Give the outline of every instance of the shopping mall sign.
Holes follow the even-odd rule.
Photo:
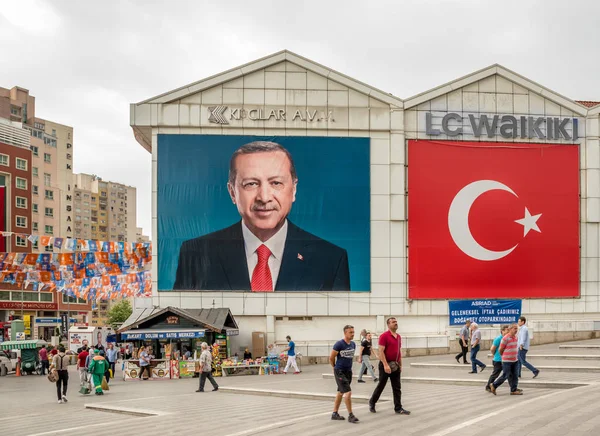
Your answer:
[[[231,123],[228,121],[239,121],[246,119],[253,121],[305,121],[309,123],[326,122],[334,122],[333,111],[314,108],[287,110],[283,108],[276,107],[270,108],[259,107],[255,108],[239,107],[231,107],[220,105],[218,106],[212,106],[208,107],[208,120],[210,123],[226,125]]]
[[[577,118],[568,118],[536,116],[492,115],[494,116],[472,114],[462,115],[458,113],[447,113],[442,117],[441,128],[433,127],[433,121],[434,115],[430,112],[426,112],[426,134],[432,136],[444,134],[450,137],[454,137],[463,134],[463,120],[468,120],[468,124],[472,128],[473,136],[478,138],[484,136],[491,138],[499,136],[508,139],[520,138],[525,139],[531,139],[536,138],[544,140],[575,140],[579,138]]]

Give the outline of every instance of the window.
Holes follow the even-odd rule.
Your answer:
[[[32,231],[36,231],[37,233],[38,229],[38,222],[32,222]]]
[[[77,220],[75,221],[81,221],[81,216],[77,215],[76,215],[75,219]]]
[[[5,166],[9,166],[9,156],[4,154],[0,154],[0,165]]]
[[[89,218],[87,217],[82,218],[85,220],[83,221],[89,221]]]
[[[52,129],[52,136],[55,137],[56,137],[56,129]]]
[[[19,177],[16,177],[16,188],[19,189],[27,190],[27,180]]]
[[[32,205],[32,212],[34,213],[38,213],[38,204],[34,203]]]
[[[37,239],[33,244],[33,250],[38,250],[39,248],[39,242]]]
[[[26,239],[19,236],[17,236],[16,239],[16,246],[21,247],[26,247],[27,245]]]
[[[31,146],[32,154],[35,156],[39,156],[39,147],[35,146]]]
[[[38,195],[39,193],[38,186],[36,185],[32,185],[32,194],[34,195]]]
[[[23,301],[29,302],[38,301],[39,301],[39,293],[35,292],[24,292],[22,293],[23,297]],[[15,294],[20,295],[20,293],[16,292],[14,292],[13,295]]]
[[[44,162],[47,163],[51,163],[51,154],[47,153],[44,153]]]
[[[63,296],[63,303],[68,304],[68,303],[77,304],[87,304],[87,301],[84,299],[72,297],[67,296],[66,294],[62,294]]]
[[[50,200],[54,200],[53,191],[49,190],[45,190],[45,198]]]
[[[44,185],[47,186],[51,186],[51,174],[47,173],[44,173]]]
[[[10,299],[10,292],[8,291],[0,291],[0,300],[7,301],[11,300]]]
[[[45,209],[45,216],[48,217],[53,217],[53,208],[47,207]]]
[[[45,129],[45,125],[41,123],[37,122],[34,122],[34,127],[37,129],[43,130]]]
[[[28,167],[28,163],[27,160],[19,158],[16,158],[16,168],[20,170],[27,171]]]
[[[18,216],[17,214],[16,219],[16,227],[25,228],[27,227],[27,218],[23,216]]]
[[[17,208],[26,209],[27,207],[27,198],[21,197],[16,197],[16,206]]]
[[[53,301],[53,297],[52,293],[48,292],[40,292],[39,297],[40,295],[40,301],[45,302],[51,302]]]
[[[48,234],[52,235],[53,233],[53,226],[49,225],[45,225],[45,233]]]
[[[34,177],[38,177],[38,168],[36,167],[32,167],[32,174]]]

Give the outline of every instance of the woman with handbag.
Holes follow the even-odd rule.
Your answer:
[[[68,401],[66,396],[67,392],[69,376],[68,371],[69,357],[65,353],[65,346],[59,345],[57,354],[53,357],[52,364],[50,368],[50,373],[48,377],[50,381],[55,381],[57,390],[58,402],[60,404]]]

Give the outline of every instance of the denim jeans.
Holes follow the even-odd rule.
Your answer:
[[[373,379],[377,378],[370,362],[370,356],[366,355],[362,355],[362,363],[359,372],[358,380],[362,380],[363,374],[365,367],[367,368],[373,378]]]
[[[472,347],[471,352],[471,358],[472,370],[473,372],[477,372],[477,366],[481,367],[481,368],[485,367],[485,364],[478,360],[476,356],[480,349],[480,345],[478,343],[476,346]]]
[[[521,377],[521,372],[522,366],[524,366],[535,374],[538,370],[526,360],[526,357],[528,350],[524,349],[519,349],[518,354],[518,370],[517,368],[518,377]]]
[[[502,367],[503,371],[501,376],[493,383],[494,387],[497,388],[504,383],[507,379],[509,383],[511,392],[516,392],[518,384],[518,380],[517,371],[518,361],[513,362],[502,362]]]

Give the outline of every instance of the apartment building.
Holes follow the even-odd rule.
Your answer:
[[[137,227],[136,230],[136,241],[140,243],[146,242],[150,242],[150,237],[146,235],[143,234],[143,228],[139,227]]]
[[[75,219],[75,237],[80,238],[110,241],[133,242],[137,241],[136,228],[136,188],[115,182],[105,181],[96,175],[84,174],[73,175]]]
[[[26,234],[46,235],[65,238],[74,237],[73,206],[73,128],[62,124],[36,117],[35,97],[30,95],[27,89],[15,86],[9,89],[0,87],[0,190],[5,192],[4,213],[4,230]],[[60,293],[43,291],[39,292],[27,289],[23,292],[14,285],[2,284],[0,288],[0,322],[12,317],[29,317],[31,324],[30,338],[46,337],[51,326],[38,324],[38,316],[45,320],[51,319],[56,321],[63,314],[68,313],[79,321],[89,322],[90,303],[85,300],[70,298]],[[39,251],[37,244],[33,246],[24,238],[14,237],[4,238],[5,246],[0,251]],[[44,251],[53,252],[53,247],[45,247]]]

